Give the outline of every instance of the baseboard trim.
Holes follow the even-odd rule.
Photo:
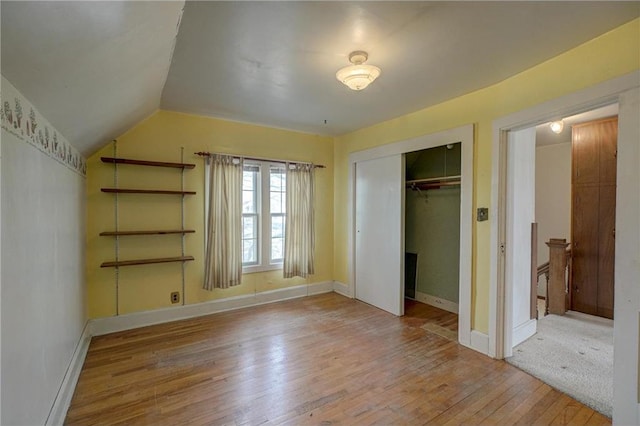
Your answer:
[[[459,312],[459,307],[458,303],[424,293],[416,291],[415,294],[415,300],[453,313],[458,314]]]
[[[333,291],[339,294],[349,298],[353,298],[353,296],[351,290],[349,286],[343,283],[334,280],[333,285]]]
[[[175,307],[135,313],[91,320],[90,325],[91,336],[96,336],[158,324],[190,318],[247,307],[271,303],[291,299],[330,292],[334,291],[334,283],[330,281],[301,285],[252,294]]]
[[[61,425],[63,424],[81,372],[91,339],[91,333],[90,321],[87,321],[73,354],[72,358],[63,378],[62,382],[46,421],[44,425]]]
[[[470,334],[470,343],[469,347],[472,349],[477,351],[485,355],[489,356],[489,337],[488,335],[475,330],[472,330]]]
[[[534,319],[530,319],[524,323],[514,328],[512,343],[513,347],[514,347],[523,342],[535,334],[536,332],[537,321]]]

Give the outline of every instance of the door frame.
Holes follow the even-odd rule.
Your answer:
[[[522,241],[518,243],[513,243],[513,250],[506,251],[504,260],[505,269],[504,273],[505,281],[511,284],[517,268],[513,264],[509,267],[508,259],[525,262],[527,266],[527,280],[516,285],[505,286],[505,301],[510,301],[505,305],[504,326],[504,333],[503,338],[504,342],[505,356],[511,356],[513,347],[535,334],[537,329],[537,319],[530,319],[531,300],[528,300],[526,314],[527,321],[515,325],[517,321],[514,317],[514,308],[516,304],[512,303],[518,293],[516,289],[520,290],[521,295],[525,283],[528,290],[525,294],[531,297],[531,274],[530,231],[530,223],[535,221],[535,178],[533,184],[533,191],[529,192],[524,187],[509,188],[508,184],[510,171],[505,169],[505,179],[504,232],[504,240],[507,247],[511,241],[515,241],[517,234],[514,230],[517,219],[507,213],[516,209],[515,201],[506,195],[522,192],[531,195],[533,203],[532,221],[527,221],[526,244]],[[530,126],[520,130],[532,131],[532,133],[523,133],[516,135],[514,131],[507,132],[507,140],[505,144],[505,165],[509,163],[510,158],[509,145],[522,144],[524,139],[527,143],[532,143],[535,151],[535,129]],[[530,168],[529,171],[535,175],[535,155],[526,159]],[[526,259],[519,252],[525,246]],[[516,149],[512,149],[511,153],[515,153]],[[514,170],[519,169],[514,166]]]
[[[616,303],[614,309],[614,412],[614,420],[623,424],[636,423],[640,416],[640,402],[638,357],[640,293],[637,287],[638,264],[634,258],[640,245],[637,234],[640,212],[637,186],[640,176],[636,163],[640,158],[638,143],[638,118],[640,83],[640,70],[630,73],[506,116],[493,121],[492,156],[491,213],[489,345],[489,356],[502,359],[505,353],[505,317],[512,310],[510,301],[505,299],[505,275],[504,254],[500,249],[509,250],[505,245],[506,168],[507,164],[506,152],[508,131],[526,128],[551,121],[559,117],[573,115],[613,103],[620,104],[618,146],[619,153],[626,151],[627,155],[618,155],[618,180],[616,204],[626,208],[616,212],[616,229],[620,230],[616,239],[615,282]],[[630,199],[620,200],[621,192]],[[626,228],[631,232],[621,232]],[[619,338],[627,335],[627,339]]]
[[[431,134],[387,144],[349,154],[348,177],[348,273],[349,280],[348,287],[348,295],[353,298],[355,294],[355,195],[356,188],[355,173],[356,162],[362,161],[437,147],[453,143],[461,142],[461,184],[460,237],[459,288],[458,340],[463,346],[471,347],[471,304],[472,270],[473,180],[474,126],[471,124]],[[402,286],[402,279],[397,284]],[[400,291],[405,292],[403,287]]]

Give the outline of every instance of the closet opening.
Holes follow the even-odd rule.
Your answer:
[[[426,149],[405,153],[405,315],[417,318],[425,322],[421,327],[451,340],[458,341],[459,288],[460,273],[460,219],[461,197],[461,161],[462,143],[454,143]]]

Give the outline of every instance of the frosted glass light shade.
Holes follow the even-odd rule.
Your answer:
[[[358,64],[345,67],[337,71],[336,78],[351,89],[356,91],[364,89],[380,75],[381,71],[378,67],[365,64]]]
[[[561,133],[564,127],[564,123],[561,119],[560,121],[555,121],[550,123],[550,127],[553,132],[558,134]]]

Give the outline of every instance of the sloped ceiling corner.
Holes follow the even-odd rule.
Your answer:
[[[1,21],[1,72],[83,155],[88,156],[159,108],[161,95],[168,73],[183,8],[185,1],[153,2],[124,2],[1,2]]]

